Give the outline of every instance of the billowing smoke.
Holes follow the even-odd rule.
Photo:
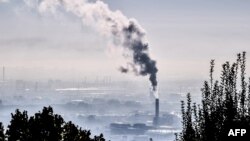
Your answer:
[[[157,79],[156,75],[158,70],[156,66],[156,61],[152,60],[149,55],[148,52],[148,44],[143,41],[143,39],[145,35],[145,33],[140,30],[136,24],[136,23],[130,20],[129,21],[129,25],[124,27],[122,31],[122,33],[124,36],[124,40],[123,45],[124,47],[129,49],[132,53],[132,57],[133,63],[130,64],[131,67],[133,72],[134,72],[137,74],[145,76],[145,75],[149,75],[149,79],[153,87],[153,90],[156,91],[157,83]],[[127,72],[129,71],[129,67],[126,68],[122,67],[121,66],[121,71],[126,73]]]
[[[151,59],[148,51],[149,49],[148,44],[145,38],[145,32],[143,28],[139,25],[135,19],[130,19],[125,16],[118,10],[114,11],[110,10],[107,4],[102,1],[98,0],[97,1],[89,0],[23,0],[29,6],[36,9],[41,13],[49,12],[56,13],[60,9],[65,9],[65,11],[72,13],[80,18],[81,18],[83,24],[90,26],[97,30],[101,34],[111,38],[113,46],[118,46],[123,48],[124,52],[124,57],[128,60],[127,67],[120,67],[120,71],[124,73],[133,72],[137,75],[148,76],[152,86],[154,92],[157,88],[157,72],[156,61]]]

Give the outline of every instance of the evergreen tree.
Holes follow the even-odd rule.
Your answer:
[[[231,64],[227,62],[222,65],[222,71],[221,76],[219,82],[218,80],[214,81],[213,73],[214,71],[214,59],[210,63],[210,68],[209,81],[205,81],[202,89],[202,98],[201,105],[197,107],[195,103],[192,105],[192,110],[190,110],[191,99],[190,94],[187,94],[187,100],[186,111],[184,101],[181,101],[181,108],[183,128],[181,133],[179,135],[176,135],[176,141],[224,141],[227,136],[229,130],[233,127],[242,127],[245,129],[250,129],[250,77],[249,79],[249,83],[246,82],[245,72],[246,68],[246,51],[237,55],[237,59],[236,62]],[[240,88],[237,87],[237,82],[240,82]],[[240,76],[240,80],[238,80],[238,76]]]
[[[247,89],[246,88],[247,84],[245,80],[245,72],[246,56],[246,52],[243,52],[242,54],[242,58],[240,63],[241,71],[241,86],[240,101],[240,110],[241,114],[240,112],[241,116],[243,116],[244,117],[246,112],[245,103],[246,99],[246,95]]]
[[[194,140],[195,136],[195,133],[193,128],[192,117],[192,109],[191,105],[192,103],[190,93],[188,93],[187,96],[187,104],[186,119],[187,117],[186,121],[187,119],[186,130],[186,135],[185,133],[186,139],[184,140]]]

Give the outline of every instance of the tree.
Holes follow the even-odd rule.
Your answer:
[[[233,127],[237,128],[241,127],[245,129],[250,129],[250,77],[249,79],[249,83],[246,82],[245,72],[246,68],[245,66],[246,62],[246,51],[237,55],[237,59],[236,62],[231,64],[227,62],[222,65],[222,71],[221,76],[219,82],[218,80],[214,81],[213,73],[214,71],[214,59],[210,63],[210,68],[209,81],[205,81],[202,89],[202,95],[201,108],[199,105],[198,108],[194,102],[192,109],[190,111],[191,99],[190,94],[187,94],[187,100],[186,111],[184,101],[181,102],[181,108],[183,128],[181,133],[179,135],[176,135],[176,140],[181,141],[223,141],[227,136],[229,129]],[[240,88],[238,88],[237,82],[240,82]],[[238,75],[240,76],[240,80],[238,80]]]
[[[67,122],[64,126],[63,137],[64,141],[78,141],[80,140],[80,136],[79,131],[77,126],[76,126],[70,121],[71,122]]]
[[[17,108],[15,114],[11,114],[12,119],[11,119],[10,123],[12,123],[8,126],[8,130],[6,132],[6,136],[7,134],[8,141],[27,141],[29,137],[28,120],[28,118],[27,111],[20,112]]]
[[[98,135],[100,136],[94,136],[94,141],[105,141],[103,134]]]
[[[82,130],[80,127],[79,134],[80,138],[79,141],[92,141],[91,137],[90,139],[91,132],[88,130]]]
[[[194,140],[195,138],[195,132],[193,128],[192,119],[192,112],[191,101],[191,97],[189,92],[187,95],[187,108],[185,114],[185,120],[186,122],[185,127],[186,125],[185,130],[183,136],[183,137],[185,141]]]
[[[42,141],[46,140],[50,141],[59,141],[62,139],[63,125],[64,121],[62,117],[60,115],[54,114],[53,115],[53,111],[52,107],[48,106],[50,107],[44,107],[44,109],[40,112],[36,113],[35,116],[31,117],[29,121],[29,126],[31,130],[30,132],[31,134],[31,139],[29,140],[36,141]]]
[[[0,141],[5,141],[5,137],[3,124],[0,122]]]
[[[105,141],[105,140],[102,133],[98,136],[94,136],[94,138],[90,138],[91,132],[88,130],[84,130],[75,125],[70,121],[66,123],[65,122],[63,118],[59,115],[53,113],[53,109],[49,106],[50,107],[44,107],[42,111],[42,112],[35,113],[35,115],[29,118],[26,111],[21,112],[17,109],[15,112],[15,114],[11,114],[12,119],[11,120],[10,125],[8,125],[8,130],[7,128],[6,134],[8,141]],[[4,129],[2,125],[2,123],[0,123],[0,141],[5,141]]]

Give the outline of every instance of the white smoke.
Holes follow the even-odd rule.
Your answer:
[[[155,89],[151,88],[153,89],[150,89],[150,94],[153,98],[158,99],[159,99],[159,93],[157,88]]]
[[[62,7],[68,12],[72,13],[80,18],[81,18],[83,24],[94,27],[98,32],[103,34],[104,35],[109,36],[113,36],[115,32],[116,33],[116,37],[115,38],[120,40],[121,43],[122,41],[122,35],[119,35],[119,33],[122,33],[123,28],[129,25],[130,20],[119,11],[111,11],[108,6],[108,5],[101,1],[91,2],[87,0],[42,0],[42,1],[38,3],[37,7],[40,13],[48,13],[46,12],[56,13],[57,9],[61,7]],[[26,0],[26,3],[33,3],[30,1],[35,1],[33,0]]]
[[[67,12],[72,13],[81,19],[83,24],[93,27],[99,33],[108,37],[112,39],[112,45],[122,47],[122,49],[126,51],[124,57],[128,58],[127,67],[121,67],[120,71],[126,73],[130,71],[134,72],[136,75],[140,75],[144,76],[149,75],[149,79],[154,91],[156,91],[157,83],[157,74],[156,76],[158,70],[156,66],[156,61],[151,59],[148,53],[148,44],[145,38],[145,31],[138,23],[135,19],[130,19],[125,16],[122,12],[118,10],[114,11],[110,10],[107,4],[99,0],[95,1],[83,0],[23,0],[27,6],[37,9],[41,13],[50,13],[55,14],[60,10],[58,9],[63,9]],[[0,0],[5,1],[7,0]]]

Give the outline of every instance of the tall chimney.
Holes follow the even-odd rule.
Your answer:
[[[159,98],[156,98],[155,101],[155,114],[154,121],[154,125],[157,126],[159,125]]]

